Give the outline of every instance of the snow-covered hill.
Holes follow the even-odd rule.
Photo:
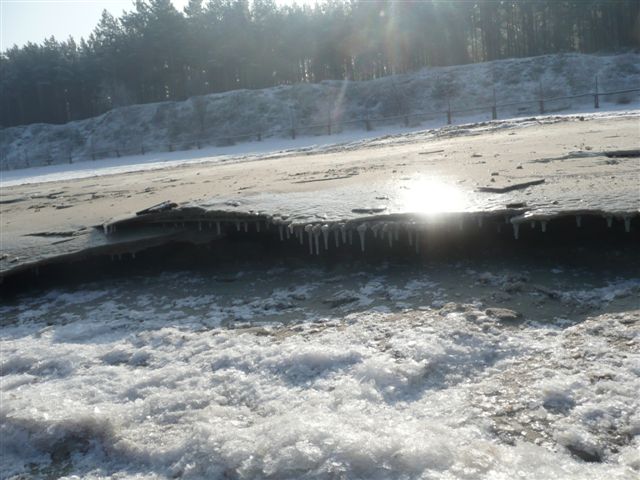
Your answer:
[[[640,84],[640,53],[605,55],[560,54],[449,67],[427,68],[416,73],[383,78],[365,82],[326,81],[319,84],[304,84],[259,90],[242,90],[191,98],[183,102],[166,102],[118,108],[97,117],[61,125],[34,124],[3,129],[0,138],[0,169],[5,170],[39,165],[58,164],[156,151],[183,150],[209,145],[223,145],[272,136],[289,136],[293,125],[298,135],[326,134],[329,121],[333,132],[345,129],[365,129],[364,119],[369,118],[371,127],[402,122],[406,114],[412,124],[445,117],[442,113],[450,104],[454,114],[454,121],[466,118],[491,118],[490,105],[497,101],[499,118],[533,114],[539,112],[540,89],[546,99],[584,94],[594,91],[596,75],[600,93],[638,88]],[[545,101],[545,111],[565,111],[571,109],[593,107],[593,97],[589,95],[568,99]],[[634,103],[640,99],[640,92],[600,96],[601,108]],[[441,112],[423,116],[415,115],[421,112]]]

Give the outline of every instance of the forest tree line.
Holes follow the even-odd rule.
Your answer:
[[[170,100],[183,100],[192,96],[245,88],[251,89],[303,82],[317,82],[327,79],[368,80],[391,74],[411,72],[426,66],[440,66],[561,52],[598,52],[638,46],[639,0],[483,0],[467,1],[327,0],[314,6],[278,5],[272,0],[191,0],[181,13],[167,0],[137,0],[132,8],[117,19],[106,11],[88,39],[59,41],[54,38],[9,49],[0,54],[0,126],[8,126],[38,122],[59,123],[90,117],[118,106]]]

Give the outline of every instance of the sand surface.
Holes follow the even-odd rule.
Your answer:
[[[502,208],[512,202],[525,203],[536,215],[584,209],[636,215],[640,206],[639,158],[609,158],[602,152],[640,148],[640,117],[636,113],[609,117],[549,117],[519,121],[484,123],[361,141],[346,145],[328,147],[324,151],[271,154],[256,158],[232,159],[222,163],[201,164],[85,179],[3,187],[0,198],[2,241],[1,271],[6,272],[22,264],[74,252],[110,241],[103,233],[93,228],[115,217],[131,213],[167,200],[179,203],[188,202],[232,210],[278,211],[293,214],[301,221],[310,218],[340,219],[361,207],[381,207],[387,213],[405,212],[472,211]],[[503,194],[477,192],[478,187],[501,187],[544,178],[543,184]]]

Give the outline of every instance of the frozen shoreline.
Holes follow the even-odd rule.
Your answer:
[[[442,480],[480,478],[635,479],[640,471],[639,363],[638,252],[602,246],[604,235],[591,251],[559,245],[559,261],[549,258],[549,245],[510,265],[501,250],[497,261],[415,262],[400,265],[328,262],[325,267],[300,267],[299,263],[236,267],[127,278],[123,268],[119,278],[33,292],[0,302],[2,365],[0,431],[5,455],[0,476],[14,480],[39,477],[104,479],[349,478]],[[478,200],[477,186],[501,186],[543,177],[546,181],[511,193],[481,198],[500,206],[512,201],[544,213],[596,205],[637,214],[637,158],[607,158],[608,150],[637,148],[638,111],[628,113],[527,121],[500,129],[493,123],[387,137],[266,158],[184,164],[170,168],[2,187],[3,268],[78,254],[112,241],[97,225],[168,199],[227,212],[286,208],[292,220],[312,222],[312,230],[365,206],[436,213]],[[596,227],[617,239],[638,233],[636,216],[627,233],[619,217],[609,231],[602,216]],[[577,219],[563,224],[578,238],[589,229]],[[368,242],[392,238],[383,230],[364,229]],[[524,240],[544,227],[537,221],[521,233]]]

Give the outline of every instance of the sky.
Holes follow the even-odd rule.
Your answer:
[[[123,10],[133,10],[134,0],[0,0],[0,51],[4,51],[14,45],[22,46],[29,42],[40,43],[46,38],[54,36],[59,40],[65,40],[72,35],[77,41],[82,37],[88,37],[98,22],[102,11],[106,9],[115,16],[120,16]],[[189,0],[171,0],[177,9],[182,10]],[[275,0],[278,4],[293,3],[293,0]],[[310,3],[310,0],[297,0],[297,3]]]

